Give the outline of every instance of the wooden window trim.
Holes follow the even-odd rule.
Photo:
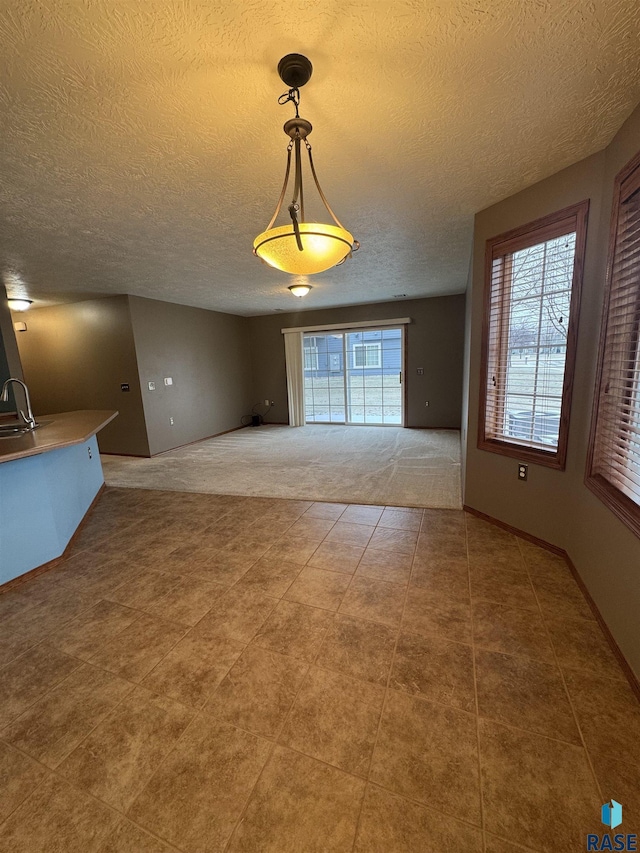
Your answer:
[[[640,151],[623,168],[616,176],[614,183],[612,211],[610,223],[605,291],[601,322],[596,376],[595,380],[589,441],[585,475],[585,485],[604,503],[607,508],[637,536],[640,537],[640,506],[600,474],[594,473],[594,465],[600,396],[600,390],[602,386],[608,323],[620,208],[624,197],[629,197],[640,188]],[[640,285],[637,296],[640,301]]]
[[[481,353],[481,373],[478,432],[477,445],[479,449],[560,470],[565,470],[574,378],[581,294],[584,269],[589,203],[587,199],[578,203],[487,240],[485,254],[485,273]],[[545,242],[574,230],[576,238],[571,296],[559,430],[558,447],[549,451],[510,441],[488,437],[486,428],[487,406],[487,391],[486,387],[489,359],[490,328],[493,264],[495,258]]]

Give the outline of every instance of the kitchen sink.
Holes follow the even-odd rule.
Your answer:
[[[53,422],[50,420],[45,420],[37,423],[33,429],[21,423],[14,422],[6,423],[0,423],[0,439],[5,438],[17,438],[27,434],[40,427],[48,425]]]

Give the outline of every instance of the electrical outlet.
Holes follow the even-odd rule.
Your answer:
[[[154,391],[156,388],[155,382],[153,381],[149,381],[148,384],[148,390],[150,391]]]
[[[174,418],[172,417],[170,417],[169,420],[170,425],[174,425]]]
[[[425,403],[425,407],[429,407],[429,401],[426,401]]]
[[[528,477],[528,465],[523,463],[518,463],[518,479],[523,481],[527,481]]]
[[[268,399],[264,399],[264,404],[265,406],[269,406],[269,401]]]
[[[424,375],[424,368],[417,368],[416,371],[417,375]]]
[[[88,456],[91,461],[92,458],[92,451],[90,446],[86,449],[88,449]]]
[[[275,404],[275,402],[273,401],[271,401],[270,405],[273,407]]]

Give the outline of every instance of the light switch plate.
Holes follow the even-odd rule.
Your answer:
[[[166,377],[165,379],[164,377],[164,382],[165,386],[171,386],[173,383],[173,381],[171,377]]]

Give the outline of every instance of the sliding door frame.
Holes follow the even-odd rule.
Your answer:
[[[407,360],[407,332],[406,327],[410,320],[404,319],[400,321],[367,322],[360,324],[336,324],[329,326],[317,326],[299,329],[303,347],[305,334],[313,333],[342,334],[342,374],[344,390],[343,395],[345,418],[344,422],[332,421],[307,421],[305,408],[305,425],[312,425],[318,423],[325,425],[340,425],[396,427],[405,427],[407,414],[406,366]],[[401,334],[400,339],[400,364],[399,379],[401,387],[400,397],[401,415],[399,424],[383,423],[369,424],[350,421],[349,417],[348,360],[347,335],[359,331],[384,331],[390,329],[399,329]],[[384,383],[381,386],[383,406],[384,400]],[[366,391],[363,400],[363,406],[366,412]],[[384,349],[381,344],[381,361],[384,354]],[[282,332],[293,332],[291,328]]]

